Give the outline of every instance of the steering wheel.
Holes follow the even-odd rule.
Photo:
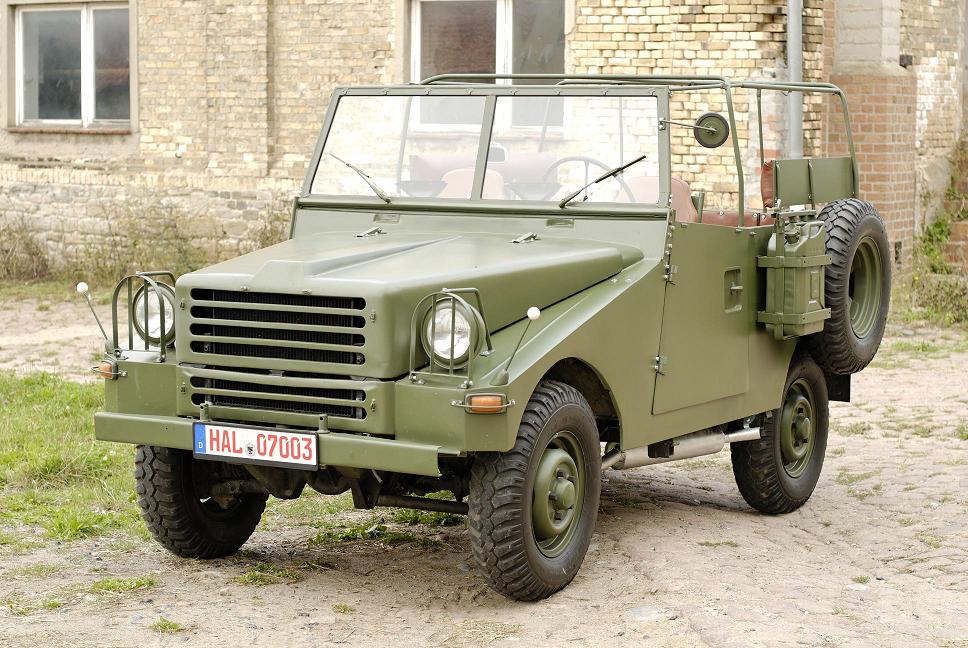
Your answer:
[[[549,166],[544,175],[542,181],[547,182],[552,175],[556,172],[559,167],[569,163],[580,162],[584,164],[584,184],[590,183],[592,179],[589,173],[592,166],[596,166],[604,172],[610,171],[614,168],[596,159],[586,156],[578,155],[576,156],[568,156],[557,160]],[[620,185],[632,203],[636,202],[635,196],[631,189],[620,175],[612,176]]]

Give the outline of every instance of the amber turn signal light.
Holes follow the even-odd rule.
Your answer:
[[[480,395],[473,395],[468,398],[468,409],[474,413],[500,413],[506,408],[503,397],[495,394],[484,394]]]
[[[117,375],[116,367],[113,362],[103,359],[95,369],[95,373],[105,379],[115,379]]]

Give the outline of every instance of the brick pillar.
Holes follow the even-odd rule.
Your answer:
[[[898,262],[902,273],[910,272],[914,235],[916,188],[915,155],[917,81],[915,76],[899,66],[900,24],[900,0],[836,0],[834,60],[831,81],[847,93],[853,135],[860,173],[860,197],[873,203],[884,219],[891,245],[900,245]],[[828,131],[828,150],[833,154],[846,152],[846,140],[839,111],[834,109]]]

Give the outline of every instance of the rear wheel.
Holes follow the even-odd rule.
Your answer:
[[[216,500],[208,495],[213,484],[223,481],[249,477],[243,468],[229,464],[196,460],[189,451],[142,445],[136,449],[135,472],[139,505],[150,532],[157,541],[174,554],[188,558],[219,558],[235,553],[247,540],[259,523],[268,495],[244,494]]]
[[[780,407],[766,414],[761,424],[761,439],[730,444],[733,471],[736,482],[743,497],[751,506],[762,512],[770,514],[788,513],[802,506],[813,493],[822,469],[827,439],[829,418],[826,381],[823,373],[811,356],[798,353],[791,363]]]
[[[601,464],[599,438],[595,419],[584,397],[572,387],[556,381],[543,381],[536,389],[525,410],[514,448],[507,453],[480,455],[472,466],[468,515],[473,554],[480,569],[496,591],[517,600],[537,600],[547,597],[567,585],[578,572],[588,548],[596,520],[601,487]]]

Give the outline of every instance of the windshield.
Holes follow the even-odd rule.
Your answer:
[[[496,98],[493,123],[485,124],[486,96],[413,96],[353,95],[340,98],[310,190],[315,195],[379,196],[389,202],[396,198],[481,199],[491,201],[533,201],[557,203],[610,170],[639,159],[624,172],[583,189],[569,204],[585,201],[654,204],[659,200],[659,145],[658,102],[654,96],[585,96],[501,95]],[[483,138],[488,147],[480,195],[473,190]]]

